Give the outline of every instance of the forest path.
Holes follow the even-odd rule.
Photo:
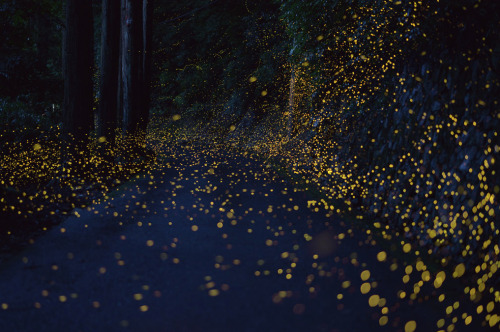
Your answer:
[[[404,331],[408,321],[417,320],[417,330],[432,331],[445,307],[433,297],[421,303],[398,299],[397,291],[411,287],[402,282],[402,263],[395,272],[391,270],[392,259],[380,263],[376,256],[382,249],[368,240],[365,233],[350,230],[320,204],[316,212],[308,206],[311,200],[306,192],[293,188],[270,169],[264,167],[257,161],[222,151],[204,151],[188,147],[166,157],[155,171],[123,186],[106,201],[76,212],[60,225],[39,238],[32,246],[0,267],[0,331],[378,331]],[[366,282],[371,282],[369,293],[362,294],[359,287]]]

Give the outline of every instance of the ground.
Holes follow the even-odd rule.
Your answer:
[[[37,239],[35,243],[0,267],[0,326],[2,331],[385,331],[425,331],[438,330],[437,326],[451,300],[439,300],[439,292],[425,285],[414,299],[401,295],[401,291],[414,292],[414,284],[402,281],[404,264],[363,232],[356,230],[322,204],[314,206],[310,193],[294,187],[259,160],[222,150],[209,150],[187,146],[162,157],[157,169],[138,177],[111,193],[108,198],[86,209],[78,209],[62,223]],[[465,327],[459,320],[456,326],[461,330],[477,330],[476,321]]]

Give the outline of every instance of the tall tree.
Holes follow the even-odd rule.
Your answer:
[[[135,138],[140,144],[144,143],[145,135],[149,117],[151,82],[152,52],[153,4],[152,0],[135,1],[131,0],[122,0],[122,39],[121,74],[120,91],[123,110],[123,128],[127,136]]]
[[[142,2],[135,0],[125,0],[124,18],[125,25],[122,36],[122,73],[123,105],[123,128],[127,136],[131,137],[140,134],[141,129],[145,120],[142,116],[143,88],[143,67],[142,56],[144,39],[143,34],[143,6]]]
[[[100,99],[98,117],[98,137],[105,137],[108,142],[114,144],[114,131],[117,125],[118,105],[118,84],[119,68],[120,46],[120,27],[121,23],[120,16],[120,0],[103,0],[102,5],[102,35],[101,58],[101,66]]]
[[[141,131],[146,131],[147,124],[149,120],[149,114],[151,99],[152,68],[152,52],[153,26],[154,0],[143,0],[143,53],[143,98],[142,117],[144,120],[142,124]]]
[[[92,2],[79,0],[66,0],[66,28],[64,32],[63,43],[63,64],[64,86],[63,123],[63,128],[64,132],[77,142],[85,142],[85,139],[93,127],[93,116],[92,112],[93,100],[92,78],[93,60],[93,41]]]
[[[126,0],[120,0],[120,6],[121,4],[120,13],[120,19],[121,17],[120,26],[120,31],[119,48],[118,75],[118,81],[117,116],[117,123],[119,128],[124,128],[123,123],[123,116],[124,90],[123,85],[124,81],[123,76],[123,66],[125,53],[123,50],[125,49],[124,42],[124,37],[126,26]]]

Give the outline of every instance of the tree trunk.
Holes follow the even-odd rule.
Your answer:
[[[120,17],[120,0],[103,0],[102,5],[102,34],[101,57],[101,67],[100,98],[98,118],[98,137],[104,137],[112,146],[114,143],[114,131],[117,125],[118,103],[118,83],[120,35],[120,26],[121,22]]]
[[[151,100],[152,68],[152,40],[154,1],[152,0],[143,0],[143,40],[144,44],[143,49],[143,98],[142,117],[144,121],[141,124],[141,131],[145,133],[149,119],[149,115]]]
[[[84,144],[93,125],[93,116],[92,112],[93,100],[93,88],[92,84],[93,62],[93,36],[92,5],[91,1],[71,0],[66,0],[66,27],[63,40],[63,63],[64,85],[63,120],[63,130],[67,138],[72,139],[79,143]]]
[[[123,126],[126,136],[136,139],[142,135],[141,129],[145,120],[142,116],[143,112],[141,109],[143,101],[143,64],[142,60],[143,42],[143,35],[142,12],[143,6],[142,2],[135,0],[125,0],[125,9],[123,19],[125,23],[125,28],[123,32],[123,45],[122,49],[123,55],[122,71],[123,107]]]
[[[124,96],[123,89],[123,63],[124,63],[123,59],[125,55],[124,48],[124,32],[126,27],[125,20],[125,16],[126,0],[121,0],[121,6],[120,13],[121,17],[120,26],[120,41],[119,50],[120,48],[119,57],[118,85],[117,108],[117,124],[118,128],[124,128],[123,123],[123,94]]]

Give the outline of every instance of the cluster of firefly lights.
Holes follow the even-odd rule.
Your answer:
[[[327,210],[342,212],[326,201],[340,198],[346,202],[349,210],[356,211],[350,205],[355,199],[370,203],[365,208],[382,217],[397,217],[401,222],[402,228],[394,233],[382,222],[376,220],[373,224],[383,238],[400,241],[402,252],[417,254],[417,261],[404,267],[403,282],[412,286],[408,292],[401,290],[397,293],[400,299],[416,300],[423,284],[431,284],[438,292],[446,280],[473,273],[478,276],[467,283],[463,291],[474,303],[487,293],[493,300],[476,305],[475,313],[460,312],[460,303],[452,300],[446,308],[446,317],[436,322],[439,329],[452,331],[457,320],[463,320],[466,325],[470,324],[475,314],[483,316],[486,325],[495,326],[499,321],[500,290],[486,284],[489,279],[498,278],[500,248],[492,236],[499,233],[494,220],[499,211],[497,197],[500,187],[489,187],[488,180],[495,175],[492,166],[497,162],[492,155],[500,150],[490,138],[497,136],[497,132],[487,132],[481,162],[474,168],[467,163],[466,175],[434,169],[424,162],[422,154],[432,155],[434,149],[438,149],[435,134],[448,135],[456,140],[457,148],[463,145],[468,132],[479,130],[474,119],[462,119],[451,113],[446,117],[435,115],[430,110],[422,114],[424,124],[419,137],[413,137],[411,152],[401,153],[394,161],[386,165],[373,165],[366,173],[360,173],[356,154],[348,160],[341,160],[337,155],[346,143],[326,139],[319,134],[308,142],[294,141],[294,147],[282,144],[287,141],[287,113],[281,118],[273,118],[281,123],[262,123],[267,135],[253,141],[252,149],[268,155],[279,154],[284,157],[294,170],[307,184],[315,185],[325,193],[327,200],[311,201],[311,206],[317,210],[323,206]],[[307,74],[309,63],[307,59],[300,65],[294,67],[296,78],[294,103],[298,104],[316,91],[322,91],[322,102],[326,107],[332,99],[341,99],[344,106],[332,114],[321,112],[314,130],[320,132],[323,121],[329,119],[335,126],[337,136],[355,133],[360,123],[354,124],[345,115],[357,107],[369,111],[370,96],[382,93],[395,96],[386,107],[386,112],[405,112],[409,119],[418,110],[404,107],[395,100],[415,88],[414,82],[421,82],[428,79],[427,73],[413,75],[412,80],[402,77],[397,80],[398,86],[393,89],[381,88],[385,73],[395,68],[401,50],[388,43],[396,32],[402,40],[410,38],[411,32],[420,22],[408,12],[402,15],[401,26],[405,28],[395,31],[388,28],[389,22],[379,13],[375,13],[368,7],[358,14],[368,22],[360,33],[355,24],[343,28],[327,39],[336,41],[335,46],[325,47],[327,53],[334,47],[347,51],[346,60],[335,63],[324,60],[325,74],[334,77],[326,88],[315,86]],[[54,176],[60,167],[59,144],[29,143],[27,147],[12,146],[13,153],[2,155],[2,166],[10,176],[0,178],[1,185],[15,187],[19,183]],[[451,243],[453,238],[459,238],[461,243],[466,243],[459,254],[464,258],[464,262],[455,262],[436,272],[431,272],[419,256],[424,251],[433,254],[446,244]],[[433,199],[431,209],[425,206],[415,209],[416,202],[408,195],[410,191],[423,202],[437,192],[447,197],[465,196],[477,187],[481,188],[477,200],[463,199],[464,205],[457,206],[448,200]],[[159,144],[154,148],[160,151],[169,144],[193,132],[150,132],[150,140]],[[311,127],[311,114],[295,108],[293,122],[296,135]],[[368,300],[370,307],[381,307],[380,326],[388,324],[387,308],[384,299],[373,293]],[[370,270],[361,272],[361,293],[368,295],[374,286],[369,282]],[[53,201],[59,197],[48,197],[44,190],[31,195],[19,194],[19,201],[33,200],[37,195]],[[473,266],[467,265],[467,258],[476,254],[476,249],[483,251],[482,261]],[[218,296],[219,292],[211,278],[207,277],[205,286],[210,296]],[[278,303],[290,295],[285,291],[273,295],[273,301]],[[378,143],[375,134],[367,146],[360,145],[359,150],[372,148]],[[277,273],[292,278],[292,268],[280,268]],[[410,321],[405,324],[405,331],[415,331],[416,321]],[[463,182],[465,177],[471,175],[477,178],[477,184]],[[379,261],[387,261],[387,253],[383,251],[376,256]],[[217,257],[215,266],[224,270],[223,258]],[[284,251],[282,258],[291,260],[294,265],[294,255]],[[222,210],[231,222],[236,223],[231,211]],[[400,135],[405,128],[393,129],[394,138]],[[269,274],[270,270],[257,270],[255,276]],[[448,301],[446,293],[438,295],[439,302]],[[485,102],[479,99],[475,106],[484,108]],[[258,77],[251,75],[249,83],[258,82]],[[18,215],[34,213],[30,211],[17,210]],[[217,188],[213,186],[199,189],[208,192]],[[422,6],[422,2],[411,1],[415,8]],[[365,231],[369,237],[375,232],[372,228]],[[412,238],[408,241],[400,235],[411,234]],[[486,82],[483,89],[488,90],[493,83]],[[138,302],[143,297],[139,293],[133,296]],[[326,38],[320,34],[316,39],[320,43]],[[173,121],[181,120],[181,115],[174,115]],[[294,311],[301,313],[304,308],[297,306]],[[265,88],[260,95],[265,98],[268,92]],[[351,284],[345,280],[343,287],[348,288]],[[15,210],[16,206],[6,206],[5,209]],[[228,289],[229,285],[221,285],[223,291]],[[394,262],[390,270],[398,269]],[[141,311],[147,311],[147,306],[141,306]],[[238,265],[240,261],[234,260],[231,264]],[[237,127],[232,125],[229,131],[234,131]],[[199,228],[193,224],[192,232]],[[95,158],[88,162],[99,163]],[[464,234],[464,229],[469,229],[468,234]],[[306,241],[312,238],[305,234]],[[339,293],[338,300],[345,296]],[[68,298],[59,298],[63,303]],[[1,304],[5,310],[9,305]],[[282,94],[289,93],[283,88]],[[312,159],[311,152],[317,154]]]

